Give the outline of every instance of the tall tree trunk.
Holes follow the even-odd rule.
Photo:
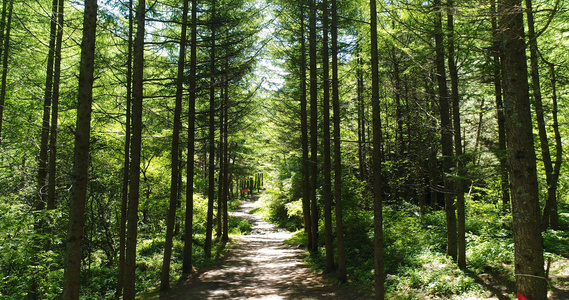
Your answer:
[[[64,0],[59,0],[57,9],[58,13],[57,22],[58,26],[57,30],[53,82],[53,87],[51,116],[50,135],[50,141],[48,177],[49,179],[48,189],[47,210],[53,210],[56,206],[56,175],[57,141],[58,119],[60,88],[61,66],[61,55],[63,34],[64,16]],[[51,248],[52,247],[49,239],[45,249]],[[50,232],[51,232],[51,228],[45,228]]]
[[[381,153],[382,135],[379,96],[379,72],[378,49],[377,24],[377,15],[376,0],[370,0],[371,34],[371,54],[372,88],[372,111],[373,119],[372,123],[373,131],[373,163],[372,167],[373,175],[374,220],[374,264],[375,276],[374,280],[375,294],[375,299],[383,300],[385,298],[384,291],[384,272],[383,249],[383,232],[382,228],[383,224],[382,207],[382,181],[381,164],[382,166]]]
[[[226,74],[225,82],[224,105],[224,109],[223,114],[224,118],[223,127],[223,146],[224,160],[223,164],[224,168],[223,173],[223,181],[224,181],[222,197],[223,211],[223,227],[221,240],[223,244],[227,243],[229,240],[228,234],[229,229],[228,218],[228,206],[229,186],[230,182],[229,175],[229,158],[228,135],[228,128],[229,96],[229,82]],[[225,68],[228,69],[228,66]]]
[[[331,34],[332,36],[332,96],[333,116],[334,138],[334,197],[335,205],[337,246],[338,266],[337,275],[340,282],[347,282],[347,269],[344,242],[342,195],[342,176],[341,153],[340,117],[339,83],[338,76],[338,35],[337,28],[338,24],[337,5],[337,0],[331,0],[332,22]]]
[[[222,227],[223,205],[223,196],[224,184],[223,180],[224,176],[224,147],[223,143],[224,129],[223,122],[224,124],[224,101],[225,83],[223,83],[220,88],[220,95],[221,103],[219,113],[219,146],[218,163],[219,167],[218,180],[218,186],[217,209],[217,215],[216,219],[217,223],[216,234],[216,238],[220,239],[222,235]]]
[[[365,108],[363,92],[364,90],[364,85],[363,62],[361,52],[361,45],[356,45],[357,57],[357,68],[356,72],[357,80],[358,124],[358,157],[360,169],[360,181],[368,181],[367,161],[366,126]]]
[[[458,226],[457,233],[458,266],[462,269],[466,269],[466,248],[465,225],[465,199],[464,195],[465,187],[464,177],[465,177],[462,146],[461,127],[458,82],[458,73],[455,58],[454,14],[455,9],[453,0],[447,0],[448,12],[447,16],[448,40],[448,60],[451,83],[451,95],[453,118],[454,146],[456,157],[457,178],[455,182],[456,206]]]
[[[204,246],[205,255],[208,260],[211,256],[212,239],[213,223],[213,217],[215,185],[214,178],[215,180],[215,100],[215,46],[216,31],[215,27],[216,13],[216,0],[212,0],[211,23],[211,38],[210,67],[209,107],[209,145],[208,177],[209,181],[208,186],[208,205],[206,227],[206,236]]]
[[[304,14],[305,10],[304,0],[300,2],[300,33],[301,55],[300,61],[301,65],[301,79],[300,83],[301,93],[300,105],[301,111],[301,133],[302,155],[302,176],[303,180],[302,191],[302,199],[304,223],[304,228],[307,235],[307,243],[308,249],[312,249],[312,231],[310,211],[310,170],[309,157],[308,134],[307,94],[307,86],[306,81],[307,77],[306,62],[305,24],[304,22],[305,16]]]
[[[312,239],[310,252],[314,253],[317,251],[318,245],[318,222],[319,218],[317,202],[318,155],[318,98],[317,65],[317,49],[316,40],[317,30],[316,25],[317,9],[316,0],[310,0],[309,27],[310,30],[309,35],[310,83],[310,149],[311,153],[310,158],[310,188],[311,210],[311,221]]]
[[[188,128],[187,154],[186,191],[186,204],[185,227],[183,258],[183,265],[182,269],[184,274],[188,274],[192,272],[193,268],[192,256],[193,246],[193,212],[194,174],[195,132],[195,111],[197,74],[197,0],[192,0],[191,23],[192,28],[191,37],[190,65],[189,84],[190,84],[189,95]]]
[[[493,37],[493,53],[494,75],[494,80],[495,100],[497,112],[498,134],[498,158],[500,165],[501,194],[502,206],[502,210],[504,213],[508,211],[510,206],[510,195],[508,169],[507,163],[505,121],[504,110],[502,98],[501,58],[501,43],[498,30],[497,17],[497,9],[495,0],[490,0],[490,9]]]
[[[133,0],[128,1],[129,18],[128,49],[127,59],[126,90],[125,132],[124,152],[123,171],[123,177],[121,199],[121,209],[119,239],[119,256],[118,277],[116,295],[116,299],[118,299],[122,296],[124,284],[125,264],[126,238],[126,228],[129,186],[130,168],[130,151],[131,129],[131,115],[132,81],[132,67],[133,45],[133,30],[134,26],[133,9]]]
[[[48,188],[46,183],[48,171],[48,163],[49,155],[48,151],[49,147],[50,121],[53,91],[53,80],[55,53],[56,44],[58,13],[58,0],[53,0],[50,21],[50,38],[48,47],[48,51],[46,73],[46,79],[44,91],[44,103],[41,130],[40,147],[38,165],[38,190],[39,198],[36,206],[36,210],[43,210],[46,205]],[[42,230],[45,225],[40,221],[37,225],[38,229]]]
[[[2,1],[2,11],[0,17],[0,58],[4,57],[4,42],[5,34],[4,36],[6,25],[6,18],[8,7],[8,2],[12,1]],[[5,89],[1,89],[0,92],[0,146],[2,141],[2,132],[3,116],[5,101],[5,93],[6,95]],[[2,70],[8,67],[3,63],[3,59],[2,60]]]
[[[444,46],[443,41],[444,36],[442,24],[442,8],[440,0],[434,0],[434,7],[437,11],[435,19],[435,50],[436,75],[439,93],[439,102],[441,121],[441,143],[443,159],[443,174],[445,206],[447,230],[447,254],[455,260],[457,259],[457,236],[456,211],[454,201],[454,191],[452,181],[448,176],[452,167],[453,144],[452,133],[452,126],[450,116],[450,112],[449,97],[446,79]]]
[[[0,40],[0,44],[2,44],[2,71],[0,87],[0,143],[1,145],[2,138],[1,133],[2,135],[3,120],[6,95],[7,81],[8,63],[10,46],[11,32],[11,27],[13,8],[13,0],[3,1],[2,22],[2,26],[1,31],[3,35]],[[6,5],[8,5],[8,11],[6,17]],[[7,17],[6,23],[4,25],[4,21]],[[5,29],[5,35],[4,32],[4,27]]]
[[[62,299],[79,299],[81,261],[82,247],[84,235],[85,211],[87,199],[87,187],[89,179],[89,156],[90,128],[93,93],[95,46],[97,19],[97,0],[86,0],[84,10],[83,37],[81,45],[81,55],[78,96],[77,121],[75,135],[74,163],[73,172],[74,186],[71,199],[69,217],[69,228],[67,238],[67,248],[65,260],[64,282]]]
[[[169,278],[170,272],[170,262],[172,254],[173,238],[177,207],[179,186],[178,185],[178,178],[181,171],[179,163],[180,154],[179,151],[181,122],[182,100],[184,88],[185,75],[184,77],[187,37],[187,24],[189,5],[189,0],[183,0],[181,34],[180,40],[177,75],[177,82],[175,100],[173,127],[173,132],[171,148],[171,177],[169,207],[166,225],[166,231],[164,255],[162,264],[160,290],[164,291],[170,288]]]
[[[557,95],[555,65],[551,63],[548,63],[551,75],[552,101],[552,110],[553,128],[555,140],[555,161],[553,169],[551,184],[548,191],[548,200],[546,203],[546,209],[550,210],[548,214],[550,227],[555,230],[559,230],[559,218],[557,206],[557,201],[554,199],[549,199],[550,195],[557,195],[557,190],[560,170],[563,159],[563,154],[562,141],[559,129],[559,125],[557,113],[558,113],[558,106]],[[551,207],[547,207],[548,203]],[[544,223],[548,221],[545,219]]]
[[[542,218],[542,229],[545,230],[550,226],[549,221],[549,216],[551,212],[552,202],[556,202],[556,188],[554,189],[552,185],[553,169],[545,121],[539,71],[537,37],[535,33],[534,22],[533,9],[531,0],[525,0],[528,31],[528,41],[530,53],[530,59],[531,77],[533,96],[535,103],[535,109],[538,132],[540,142],[542,158],[545,172],[548,194]]]
[[[533,142],[527,68],[526,48],[524,36],[523,11],[521,7],[521,0],[501,0],[499,6],[499,22],[501,35],[503,56],[502,67],[505,120],[508,151],[508,156],[511,185],[514,244],[514,258],[517,289],[527,298],[534,300],[542,300],[547,299],[547,281],[544,275],[544,265],[539,205],[535,150]]]
[[[144,46],[145,26],[145,15],[146,9],[145,0],[138,0],[136,11],[136,17],[137,29],[134,43],[133,54],[133,83],[132,124],[131,153],[129,199],[127,217],[127,232],[124,283],[124,300],[134,299],[136,294],[135,283],[137,233],[138,217],[138,210],[140,194],[140,186],[142,131],[143,97]]]
[[[322,84],[323,90],[323,168],[324,175],[323,194],[324,209],[325,243],[325,271],[329,273],[334,271],[335,267],[334,262],[334,251],[332,231],[332,216],[331,212],[332,208],[331,158],[330,125],[330,98],[329,57],[328,28],[328,21],[329,17],[327,0],[323,0],[322,5],[323,14],[322,19],[323,28],[322,51],[322,62],[323,80]]]

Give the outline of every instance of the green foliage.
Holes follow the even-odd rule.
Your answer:
[[[292,177],[284,180],[280,178],[283,174],[269,174],[265,180],[265,185],[266,191],[259,200],[262,204],[258,212],[263,218],[282,227],[292,230],[296,230],[302,227],[303,222],[302,211],[302,206],[298,207],[302,200],[297,198],[295,200],[295,195],[301,194],[300,189],[300,174],[296,173],[291,173]]]

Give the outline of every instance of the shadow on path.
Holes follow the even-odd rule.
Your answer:
[[[243,202],[232,215],[249,220],[252,226],[251,234],[237,237],[234,247],[230,250],[217,268],[207,271],[180,284],[177,288],[166,294],[161,295],[159,299],[296,299],[364,299],[360,296],[350,295],[346,292],[328,284],[317,274],[312,273],[303,263],[304,250],[283,244],[284,240],[291,237],[292,233],[261,220],[258,216],[249,213],[259,202],[251,202],[259,198],[254,196],[252,200]]]

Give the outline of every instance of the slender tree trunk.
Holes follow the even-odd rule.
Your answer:
[[[383,249],[383,232],[382,228],[383,224],[382,207],[382,181],[381,164],[382,166],[381,153],[382,135],[379,96],[379,65],[378,56],[377,15],[376,0],[370,0],[371,34],[371,54],[372,88],[372,111],[373,119],[372,123],[373,131],[373,163],[372,167],[373,175],[374,220],[374,263],[375,277],[374,281],[375,293],[375,299],[383,300],[385,298],[384,287],[384,272]]]
[[[344,243],[343,214],[342,201],[342,175],[341,152],[340,117],[339,83],[338,76],[338,42],[337,21],[338,17],[337,12],[337,0],[331,0],[332,22],[332,26],[331,30],[332,40],[332,96],[333,116],[334,138],[334,195],[335,205],[337,246],[338,266],[337,275],[340,282],[347,282],[347,268]]]
[[[46,183],[47,179],[49,152],[48,154],[49,145],[50,123],[52,100],[54,64],[56,43],[57,29],[58,0],[52,0],[52,9],[50,17],[50,37],[48,51],[46,73],[46,79],[44,91],[44,104],[41,130],[40,147],[38,165],[38,186],[39,198],[36,206],[36,210],[42,210],[46,207],[48,187]],[[43,222],[39,222],[37,226],[39,230],[42,230],[45,225]]]
[[[558,113],[558,104],[557,95],[555,66],[551,63],[548,63],[550,70],[551,76],[552,98],[552,110],[553,128],[555,140],[555,161],[553,169],[551,184],[549,188],[551,191],[548,190],[548,203],[550,204],[549,220],[550,227],[555,230],[559,230],[559,218],[557,206],[557,201],[553,199],[549,199],[549,196],[557,194],[557,190],[560,171],[563,158],[562,159],[563,154],[562,141],[559,129],[559,125],[557,113]]]
[[[185,230],[183,257],[183,265],[182,269],[184,274],[188,274],[192,272],[193,268],[192,258],[193,244],[193,212],[194,174],[195,132],[195,112],[197,72],[197,0],[192,0],[191,23],[192,28],[191,37],[190,66],[189,82],[190,80],[189,101],[188,124],[187,158],[186,201]]]
[[[228,200],[230,179],[229,176],[229,158],[228,135],[228,126],[229,118],[228,120],[229,104],[229,84],[228,79],[226,74],[225,83],[224,104],[224,110],[223,114],[224,118],[223,127],[223,146],[224,160],[223,181],[224,181],[222,197],[223,209],[223,227],[221,240],[223,244],[227,243],[229,241],[228,230],[229,232],[228,215]]]
[[[49,180],[48,189],[47,210],[53,210],[56,206],[56,175],[57,141],[58,119],[60,88],[61,66],[61,55],[63,34],[64,16],[64,4],[63,0],[59,0],[57,9],[58,13],[57,22],[58,26],[57,30],[55,56],[53,80],[53,87],[51,116],[50,135],[50,149],[48,176]],[[51,249],[51,244],[49,238],[46,249]],[[52,232],[50,228],[47,228],[48,232]]]
[[[2,1],[2,10],[0,18],[0,58],[3,58],[4,52],[3,53],[4,47],[4,42],[5,34],[4,36],[6,25],[6,18],[8,6],[8,2],[12,1]],[[0,92],[0,144],[1,146],[2,139],[1,132],[2,134],[3,114],[5,102],[5,91],[3,88]],[[8,67],[2,63],[3,69]]]
[[[79,299],[81,258],[84,234],[85,210],[87,199],[87,187],[89,179],[89,156],[90,128],[93,93],[95,46],[97,18],[97,0],[85,0],[83,31],[83,37],[81,45],[81,55],[78,96],[77,121],[75,135],[74,163],[73,170],[74,186],[70,204],[69,227],[67,238],[67,248],[65,260],[63,291],[62,299]]]
[[[223,180],[224,176],[224,147],[223,143],[224,129],[223,122],[224,124],[224,106],[225,104],[223,100],[225,98],[224,94],[225,90],[225,83],[223,83],[220,88],[220,95],[221,103],[219,113],[219,146],[218,163],[219,167],[218,180],[218,186],[217,209],[217,215],[216,219],[217,223],[216,234],[217,239],[220,239],[222,235],[222,227],[223,205],[223,196],[224,184]]]
[[[2,53],[2,71],[0,87],[0,145],[2,140],[2,133],[4,113],[6,95],[7,83],[8,62],[9,56],[11,33],[11,28],[13,8],[13,0],[8,1],[3,1],[2,22],[2,29],[3,39],[0,39],[0,44],[4,43],[3,44]],[[6,5],[8,5],[8,12],[6,17]],[[4,25],[4,21],[7,17],[6,23]],[[5,29],[5,35],[4,32],[4,27]]]
[[[457,236],[456,211],[454,201],[454,191],[452,181],[447,175],[451,172],[453,150],[452,127],[450,115],[449,95],[446,80],[446,75],[444,59],[445,59],[443,40],[444,37],[442,23],[441,0],[434,0],[434,6],[437,11],[435,19],[435,41],[436,63],[436,75],[439,92],[439,102],[441,121],[441,143],[443,159],[443,173],[444,191],[447,231],[447,254],[455,260],[457,259]]]
[[[305,27],[304,18],[305,6],[303,5],[304,1],[301,1],[300,6],[300,33],[301,55],[300,61],[301,65],[301,82],[300,80],[301,96],[300,102],[301,110],[301,132],[302,154],[302,176],[303,178],[302,193],[303,215],[304,219],[304,227],[307,237],[308,249],[312,249],[312,231],[310,211],[310,167],[309,162],[308,129],[307,100],[307,86],[306,81],[307,77],[306,62]]]
[[[322,22],[323,26],[322,55],[323,83],[323,149],[323,166],[324,178],[323,191],[324,213],[325,239],[325,260],[326,262],[325,271],[329,273],[334,271],[335,267],[334,262],[334,251],[332,231],[332,216],[331,212],[332,208],[331,158],[330,127],[330,113],[329,58],[328,27],[328,21],[329,17],[328,10],[328,4],[327,0],[323,0],[322,4],[323,16]]]
[[[545,277],[538,192],[538,186],[536,170],[536,160],[532,132],[532,124],[529,97],[526,50],[524,36],[523,11],[521,7],[521,0],[501,0],[499,6],[499,20],[502,44],[503,59],[502,63],[505,121],[507,135],[509,169],[511,182],[512,206],[514,245],[514,258],[517,289],[528,299],[537,300],[547,300],[547,281]]]
[[[310,148],[311,152],[310,163],[310,188],[311,210],[311,227],[312,233],[311,252],[316,253],[318,246],[318,222],[319,218],[317,202],[318,155],[318,95],[317,68],[316,21],[317,13],[316,0],[310,0],[309,27],[310,28],[309,37],[310,77]]]
[[[364,88],[363,67],[363,63],[361,55],[361,46],[357,44],[356,48],[357,54],[357,69],[356,73],[357,79],[358,124],[358,156],[360,168],[360,181],[368,181],[367,160],[366,129],[365,107],[363,94]]]
[[[508,211],[510,206],[510,201],[509,178],[508,174],[505,124],[504,107],[503,108],[502,93],[501,64],[501,43],[498,30],[497,17],[497,9],[495,0],[490,0],[491,18],[493,37],[493,47],[494,79],[495,99],[497,112],[498,134],[499,141],[497,154],[500,165],[500,172],[502,209],[504,213]]]
[[[179,163],[180,154],[179,152],[181,121],[182,101],[185,77],[184,75],[187,38],[187,25],[189,0],[183,0],[181,34],[178,63],[177,80],[173,126],[173,132],[171,148],[171,177],[169,207],[166,224],[166,232],[164,254],[162,265],[161,276],[160,290],[164,291],[170,288],[169,278],[170,270],[170,262],[172,254],[173,239],[174,229],[178,199],[178,190],[179,192],[178,178],[181,171]]]
[[[129,186],[130,168],[130,151],[131,129],[131,115],[132,81],[132,67],[133,45],[133,33],[134,21],[132,9],[133,5],[133,0],[128,1],[129,17],[129,30],[126,79],[126,96],[125,129],[124,157],[122,190],[121,199],[121,210],[119,238],[119,256],[118,277],[116,295],[116,299],[118,299],[122,296],[124,284],[125,264],[126,238],[126,229]]]
[[[212,239],[213,223],[213,219],[215,184],[214,180],[215,172],[215,98],[215,47],[216,31],[215,27],[216,13],[216,0],[212,0],[211,25],[211,38],[210,67],[209,108],[209,155],[208,170],[209,174],[208,193],[208,205],[206,227],[206,236],[204,246],[205,255],[208,260],[211,256]]]
[[[533,96],[535,103],[535,109],[538,132],[540,142],[542,158],[545,172],[548,194],[542,218],[542,229],[545,230],[550,227],[549,216],[551,212],[552,202],[556,202],[556,189],[552,188],[553,165],[550,152],[544,115],[543,102],[541,91],[540,74],[539,76],[538,49],[537,38],[535,33],[534,22],[533,9],[531,0],[525,0],[528,31],[528,41],[530,53],[530,59],[531,77]]]
[[[132,127],[130,176],[129,199],[127,215],[127,231],[125,264],[124,285],[124,300],[134,299],[136,292],[135,288],[136,276],[135,277],[136,263],[137,229],[138,221],[138,210],[140,194],[140,185],[142,133],[143,90],[144,52],[145,20],[145,13],[146,9],[145,0],[138,0],[136,11],[136,18],[137,28],[133,51],[133,80]]]
[[[454,146],[456,157],[457,178],[455,182],[456,203],[457,219],[458,223],[457,234],[458,266],[462,269],[466,269],[466,248],[465,225],[465,199],[464,195],[465,185],[463,178],[467,175],[464,171],[461,130],[460,109],[459,100],[458,79],[458,73],[455,58],[454,14],[454,0],[447,0],[448,12],[447,18],[448,38],[448,60],[451,83],[451,95],[453,118]]]

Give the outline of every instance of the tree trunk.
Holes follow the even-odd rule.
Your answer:
[[[223,130],[223,151],[224,155],[223,170],[223,181],[224,181],[222,197],[223,211],[223,227],[221,240],[223,244],[227,243],[229,241],[228,230],[229,232],[228,215],[228,206],[229,184],[230,183],[229,176],[229,158],[228,135],[228,126],[229,118],[228,120],[229,104],[229,83],[226,75],[225,81],[224,106],[223,117],[224,115]]]
[[[327,0],[323,0],[322,5],[323,14],[322,19],[323,28],[322,49],[322,62],[323,80],[322,84],[323,90],[323,168],[324,175],[323,192],[324,211],[325,243],[325,272],[331,273],[335,270],[334,259],[334,251],[332,231],[332,216],[331,212],[332,208],[332,197],[331,168],[330,117],[330,107],[329,64],[328,21],[329,17],[328,12],[328,4]]]
[[[223,123],[224,123],[224,109],[225,104],[224,101],[225,83],[223,83],[220,88],[220,95],[221,103],[219,113],[219,136],[218,163],[219,167],[218,180],[218,186],[217,209],[217,215],[216,219],[217,223],[216,234],[216,238],[220,239],[222,235],[222,227],[223,205],[223,199],[224,181],[223,183],[224,175],[224,147],[223,143],[224,129]]]
[[[215,184],[215,122],[215,49],[215,42],[216,34],[215,30],[216,8],[216,0],[212,0],[211,25],[211,41],[210,64],[210,76],[209,99],[209,149],[208,176],[209,180],[208,187],[208,205],[206,227],[206,236],[204,244],[204,248],[205,256],[207,259],[211,258],[212,237],[213,225],[213,219]]]
[[[119,236],[119,256],[118,277],[116,295],[116,299],[118,299],[122,296],[124,284],[125,264],[126,238],[126,228],[129,186],[130,166],[130,151],[131,129],[132,74],[133,39],[134,20],[132,11],[133,4],[133,0],[130,0],[128,4],[129,10],[129,27],[127,61],[126,86],[125,136],[124,150],[123,175],[121,202],[121,210]]]
[[[374,161],[372,166],[373,174],[374,221],[374,264],[375,276],[374,280],[375,294],[375,299],[383,300],[385,298],[384,291],[384,272],[383,249],[382,195],[382,178],[381,167],[382,163],[381,156],[382,132],[381,127],[381,119],[379,97],[379,74],[377,26],[377,15],[376,0],[370,0],[371,32],[371,54],[372,88],[372,100],[373,130],[373,157]]]
[[[90,126],[93,94],[95,47],[97,20],[97,0],[85,0],[83,31],[83,37],[81,45],[81,55],[78,96],[77,121],[76,125],[73,174],[74,184],[70,205],[69,224],[67,239],[67,248],[65,260],[65,267],[62,299],[79,299],[81,261],[82,247],[84,236],[85,210],[87,199],[87,187],[89,179],[89,160]]]
[[[183,265],[182,269],[184,274],[188,274],[192,272],[193,268],[192,256],[193,246],[193,209],[194,177],[195,129],[195,113],[196,91],[196,85],[197,81],[196,77],[197,69],[197,0],[192,0],[191,23],[192,28],[191,37],[190,66],[189,85],[190,83],[189,98],[188,127],[187,155],[186,190],[186,204],[185,227],[183,258]]]
[[[507,161],[507,153],[504,110],[502,98],[501,60],[501,43],[498,30],[497,18],[496,17],[497,13],[495,0],[490,0],[491,16],[493,39],[493,47],[494,79],[495,99],[497,112],[498,134],[499,141],[497,154],[500,165],[501,195],[502,205],[502,210],[504,213],[508,211],[510,206],[510,198],[509,181]]]
[[[164,291],[170,288],[169,278],[170,272],[170,263],[172,252],[174,228],[176,217],[176,212],[178,200],[178,178],[181,171],[179,164],[180,153],[179,152],[181,121],[182,101],[185,77],[184,75],[187,38],[187,25],[189,0],[184,0],[183,4],[182,15],[181,33],[177,75],[177,82],[175,100],[173,127],[173,132],[171,148],[171,178],[169,207],[166,224],[166,232],[164,254],[161,272],[161,277],[160,290]]]
[[[343,216],[342,199],[342,176],[341,153],[340,118],[338,67],[338,56],[337,7],[337,0],[331,0],[332,22],[332,26],[331,30],[332,40],[332,96],[333,116],[334,138],[334,195],[336,219],[336,226],[338,266],[337,275],[340,282],[347,282],[347,269],[344,242]]]
[[[40,149],[38,163],[38,190],[39,198],[35,208],[38,210],[44,210],[47,199],[47,194],[48,188],[46,183],[48,171],[48,157],[51,110],[52,100],[54,63],[55,57],[56,40],[57,32],[57,22],[58,0],[52,0],[52,9],[50,17],[50,38],[48,47],[48,51],[46,73],[46,79],[44,91],[44,99],[43,114],[41,128]],[[37,229],[41,231],[45,225],[44,222],[40,221],[36,225]]]
[[[11,32],[11,27],[13,8],[13,0],[3,1],[2,22],[2,33],[4,33],[4,27],[5,27],[5,34],[3,35],[3,39],[0,39],[0,44],[3,43],[2,56],[2,74],[0,88],[0,143],[1,145],[2,138],[1,133],[2,135],[3,120],[5,103],[6,95],[7,81],[8,63],[10,46]],[[6,5],[8,5],[8,12],[6,17]],[[4,26],[4,19],[7,18],[5,26]]]
[[[552,202],[556,202],[556,188],[552,189],[553,166],[550,153],[549,144],[544,116],[543,102],[542,98],[541,89],[538,60],[538,49],[537,38],[535,33],[534,22],[533,9],[531,0],[525,0],[528,31],[528,41],[530,53],[530,59],[531,77],[533,96],[535,103],[535,109],[538,132],[540,142],[542,158],[545,172],[548,194],[542,218],[542,229],[545,230],[550,227],[549,220],[549,215],[551,212]]]
[[[136,22],[137,28],[133,51],[133,84],[132,123],[131,154],[129,198],[127,217],[127,232],[124,283],[124,300],[134,299],[136,293],[135,286],[136,278],[135,274],[136,264],[137,229],[138,221],[138,210],[140,194],[140,174],[141,170],[140,166],[141,158],[142,134],[143,94],[144,49],[145,23],[145,13],[146,9],[145,0],[138,0],[136,11]]]
[[[439,93],[439,102],[441,121],[441,143],[443,159],[443,172],[444,192],[447,230],[447,254],[455,260],[457,259],[457,236],[456,211],[454,201],[454,191],[452,181],[447,175],[451,173],[453,151],[452,126],[450,116],[450,111],[448,90],[446,80],[446,75],[444,59],[445,59],[443,40],[444,35],[442,25],[441,0],[434,0],[434,6],[437,11],[435,19],[435,33],[436,75]]]
[[[549,195],[557,195],[557,190],[560,170],[563,159],[562,156],[563,154],[562,141],[559,129],[559,125],[557,113],[558,113],[558,106],[556,90],[556,77],[554,64],[548,63],[550,70],[551,76],[552,98],[552,110],[553,128],[555,140],[556,157],[553,169],[551,184],[548,191],[548,200],[546,203],[546,207],[549,202],[550,207],[548,208],[549,212],[548,214],[550,227],[555,230],[559,230],[559,217],[557,207],[557,201],[554,199],[549,199]]]
[[[462,145],[460,112],[458,82],[458,73],[455,58],[455,46],[454,42],[455,38],[454,31],[454,0],[447,0],[448,12],[447,18],[448,32],[448,60],[451,83],[451,95],[453,118],[454,143],[457,174],[455,185],[457,219],[458,223],[457,234],[458,266],[462,269],[466,269],[466,248],[465,225],[465,199],[464,195],[465,187],[464,177],[466,176],[464,169]]]
[[[535,150],[533,142],[531,116],[529,98],[529,89],[527,79],[527,61],[525,50],[524,34],[523,13],[520,0],[501,0],[499,7],[499,20],[502,44],[503,59],[502,63],[505,121],[507,137],[509,168],[511,183],[514,248],[515,271],[517,288],[526,298],[534,300],[542,300],[547,299],[547,281],[544,275],[544,266],[539,205]]]
[[[312,233],[311,252],[316,253],[318,246],[318,222],[319,218],[318,214],[317,197],[318,158],[318,95],[317,68],[316,21],[317,13],[316,0],[310,0],[309,29],[310,27],[309,40],[310,74],[310,148],[311,152],[310,159],[310,188],[311,210],[311,227]]]
[[[312,231],[310,211],[310,173],[308,141],[308,127],[307,104],[307,86],[306,81],[307,77],[306,64],[305,28],[304,19],[304,15],[305,7],[301,0],[300,9],[300,33],[301,55],[300,61],[301,63],[301,83],[300,81],[301,95],[300,103],[301,111],[301,133],[302,155],[302,176],[303,180],[302,189],[302,202],[303,206],[304,228],[307,235],[307,244],[308,249],[312,249]]]
[[[53,87],[51,116],[50,135],[50,148],[48,175],[49,180],[48,189],[47,210],[53,210],[56,206],[56,176],[57,140],[58,120],[60,89],[61,65],[61,55],[63,34],[64,16],[64,4],[63,0],[59,0],[57,9],[58,13],[57,22],[58,24],[56,40],[55,57],[53,79]],[[49,239],[45,249],[49,249],[52,247]],[[46,229],[51,232],[50,228]]]

